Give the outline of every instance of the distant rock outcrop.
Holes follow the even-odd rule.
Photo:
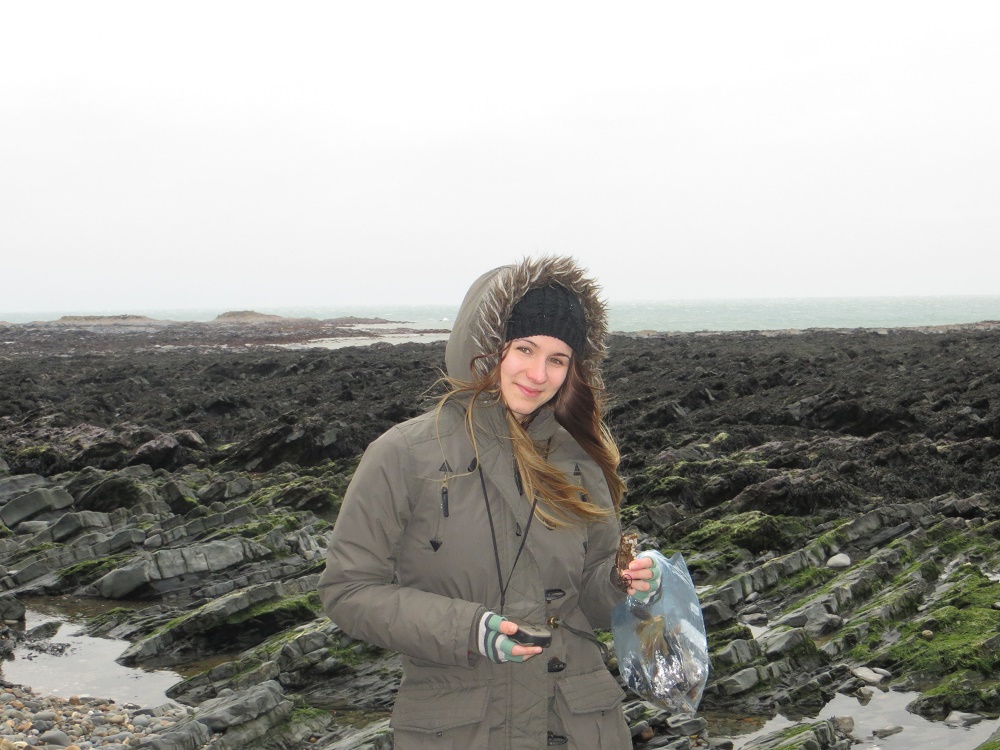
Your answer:
[[[231,311],[225,312],[217,316],[212,322],[217,323],[249,323],[272,322],[279,322],[288,319],[278,315],[260,313],[249,309],[244,311]]]

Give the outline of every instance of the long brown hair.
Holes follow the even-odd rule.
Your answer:
[[[589,498],[585,489],[567,480],[566,475],[547,461],[547,446],[534,442],[526,429],[534,415],[530,415],[523,425],[514,413],[506,409],[507,422],[515,461],[526,496],[541,501],[535,512],[541,521],[551,527],[576,526],[605,518],[617,510],[624,493],[624,482],[616,471],[620,461],[619,451],[603,419],[603,394],[587,381],[585,368],[575,355],[571,360],[566,379],[553,399],[540,409],[552,408],[557,421],[599,466],[606,480],[615,511],[603,508]],[[498,363],[483,376],[466,382],[446,377],[442,380],[450,390],[439,401],[439,410],[452,398],[464,396],[468,398],[466,425],[477,453],[473,411],[480,400],[502,401],[500,386],[500,364],[508,351],[509,345],[498,355],[482,355],[482,359],[495,357]]]

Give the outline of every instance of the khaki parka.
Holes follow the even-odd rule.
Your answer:
[[[530,750],[559,746],[572,750],[624,750],[633,746],[621,710],[622,691],[605,666],[592,629],[610,627],[610,609],[625,597],[611,582],[620,529],[616,516],[584,526],[550,529],[536,518],[529,524],[531,502],[520,491],[503,404],[493,399],[474,406],[475,446],[468,433],[464,404],[451,399],[444,407],[393,427],[369,446],[347,491],[333,534],[319,588],[326,612],[347,634],[402,653],[404,673],[392,715],[396,749],[432,748]],[[545,259],[497,269],[481,277],[469,292],[456,319],[446,356],[450,376],[467,380],[474,355],[500,351],[509,310],[528,289],[555,281],[576,292],[584,303],[590,337],[585,355],[593,381],[599,383],[598,363],[603,354],[604,310],[592,285],[569,259]],[[552,628],[553,643],[540,654],[522,663],[495,664],[479,654],[473,634],[484,611],[500,612],[501,582],[505,590],[504,616]],[[600,469],[544,406],[528,428],[533,439],[548,446],[548,460],[585,488],[591,501],[611,509],[610,492]],[[497,359],[478,364],[488,370]]]

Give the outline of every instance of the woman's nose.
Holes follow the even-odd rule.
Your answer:
[[[545,361],[541,361],[530,365],[527,371],[527,375],[532,382],[540,384],[545,382],[547,378],[547,369]]]

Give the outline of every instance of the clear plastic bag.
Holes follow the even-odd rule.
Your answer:
[[[657,551],[645,553],[654,557],[662,572],[661,585],[648,602],[640,603],[631,596],[612,610],[612,628],[619,670],[628,687],[645,700],[675,713],[694,714],[700,702],[709,675],[709,660],[706,634],[700,603],[686,565],[680,553],[675,553],[669,560]]]

